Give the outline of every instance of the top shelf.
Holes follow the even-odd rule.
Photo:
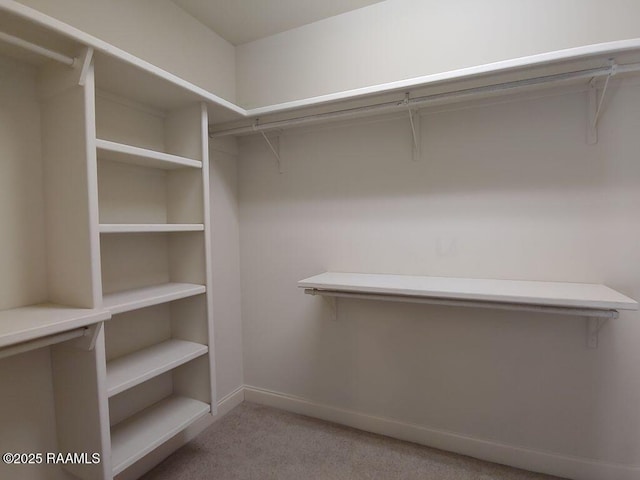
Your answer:
[[[507,280],[478,279],[377,274],[343,273],[329,272],[298,281],[298,287],[315,290],[321,293],[337,292],[395,296],[400,297],[414,297],[529,305],[602,310],[638,310],[638,302],[604,285],[595,284]]]
[[[640,39],[631,39],[577,47],[485,64],[338,92],[250,109],[243,108],[103,41],[29,7],[10,0],[0,0],[0,29],[13,33],[24,34],[26,39],[71,56],[78,56],[84,47],[92,47],[95,51],[96,87],[165,110],[169,110],[195,102],[206,102],[211,117],[220,125],[216,130],[223,130],[234,122],[271,116],[275,121],[302,114],[309,115],[384,102],[397,102],[400,94],[410,91],[412,97],[428,94],[438,94],[504,82],[608,67],[612,56],[619,65],[632,64],[640,62]]]

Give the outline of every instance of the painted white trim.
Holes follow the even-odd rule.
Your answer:
[[[333,422],[366,431],[420,444],[522,469],[578,480],[637,480],[640,476],[640,466],[635,466],[602,462],[590,459],[559,454],[485,440],[457,433],[434,429],[389,418],[374,416],[355,411],[317,403],[307,399],[245,385],[244,390],[245,400]]]
[[[215,421],[217,421],[228,413],[234,408],[242,403],[245,399],[245,386],[240,386],[230,393],[225,396],[217,402],[217,413],[215,417]]]

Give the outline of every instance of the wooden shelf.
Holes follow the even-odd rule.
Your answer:
[[[191,232],[204,231],[204,224],[100,224],[100,233],[106,234],[117,233],[161,233],[184,232]]]
[[[194,342],[172,339],[114,360],[107,363],[107,392],[110,397],[121,392],[207,353],[209,347]]]
[[[8,310],[0,311],[0,348],[32,340],[101,322],[109,319],[111,315],[108,310],[88,309],[80,309],[45,303]]]
[[[112,315],[185,298],[205,293],[206,287],[201,285],[186,283],[169,283],[104,295],[103,308],[108,309]]]
[[[106,140],[98,139],[96,142],[98,158],[103,159],[149,167],[169,170],[188,167],[195,168],[202,168],[202,162],[184,157],[119,143]]]
[[[343,273],[328,272],[299,281],[298,287],[317,291],[321,294],[340,293],[367,294],[393,296],[400,300],[404,297],[411,298],[442,299],[526,305],[606,310],[638,310],[638,302],[606,286],[597,284],[504,280],[477,279],[375,274]]]
[[[172,396],[157,403],[128,419],[114,426],[111,430],[113,474],[116,475],[187,427],[210,411],[210,406],[200,401],[178,396]]]

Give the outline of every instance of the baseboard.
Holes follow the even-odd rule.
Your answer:
[[[217,403],[217,412],[215,416],[215,421],[227,414],[231,410],[242,403],[245,398],[244,391],[245,391],[242,385],[235,390],[224,397]]]
[[[244,396],[245,400],[345,425],[366,431],[416,443],[526,470],[577,480],[636,480],[640,478],[640,466],[633,466],[601,462],[589,459],[569,456],[504,444],[399,421],[394,419],[372,416],[358,412],[321,404],[302,398],[245,385]]]

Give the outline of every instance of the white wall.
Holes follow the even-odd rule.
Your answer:
[[[240,257],[237,191],[237,147],[234,138],[230,138],[210,142],[210,176],[213,278],[213,306],[217,384],[217,396],[219,401],[243,385],[243,366],[240,291]]]
[[[410,274],[604,283],[639,300],[640,228],[640,161],[640,85],[613,91],[600,126],[600,142],[594,146],[585,145],[586,93],[579,93],[437,113],[422,112],[423,157],[412,163],[410,127],[406,117],[284,133],[279,142],[285,172],[279,175],[272,155],[260,137],[245,137],[240,144],[240,217],[245,384],[329,406],[526,449],[521,452],[528,459],[543,451],[544,460],[529,467],[586,480],[637,478],[638,469],[625,471],[626,466],[640,464],[640,384],[638,380],[640,313],[627,313],[603,327],[598,350],[586,349],[584,319],[552,315],[348,300],[340,301],[337,322],[322,299],[305,295],[295,287],[298,280],[326,271]],[[547,453],[560,456],[568,470],[555,470]]]
[[[18,0],[22,3],[60,20],[118,47],[176,75],[208,90],[230,101],[235,100],[235,51],[234,47],[169,0]]]
[[[387,0],[376,4],[237,47],[237,100],[244,107],[255,107],[450,70],[549,51],[601,42],[640,37],[640,2],[628,0]]]

